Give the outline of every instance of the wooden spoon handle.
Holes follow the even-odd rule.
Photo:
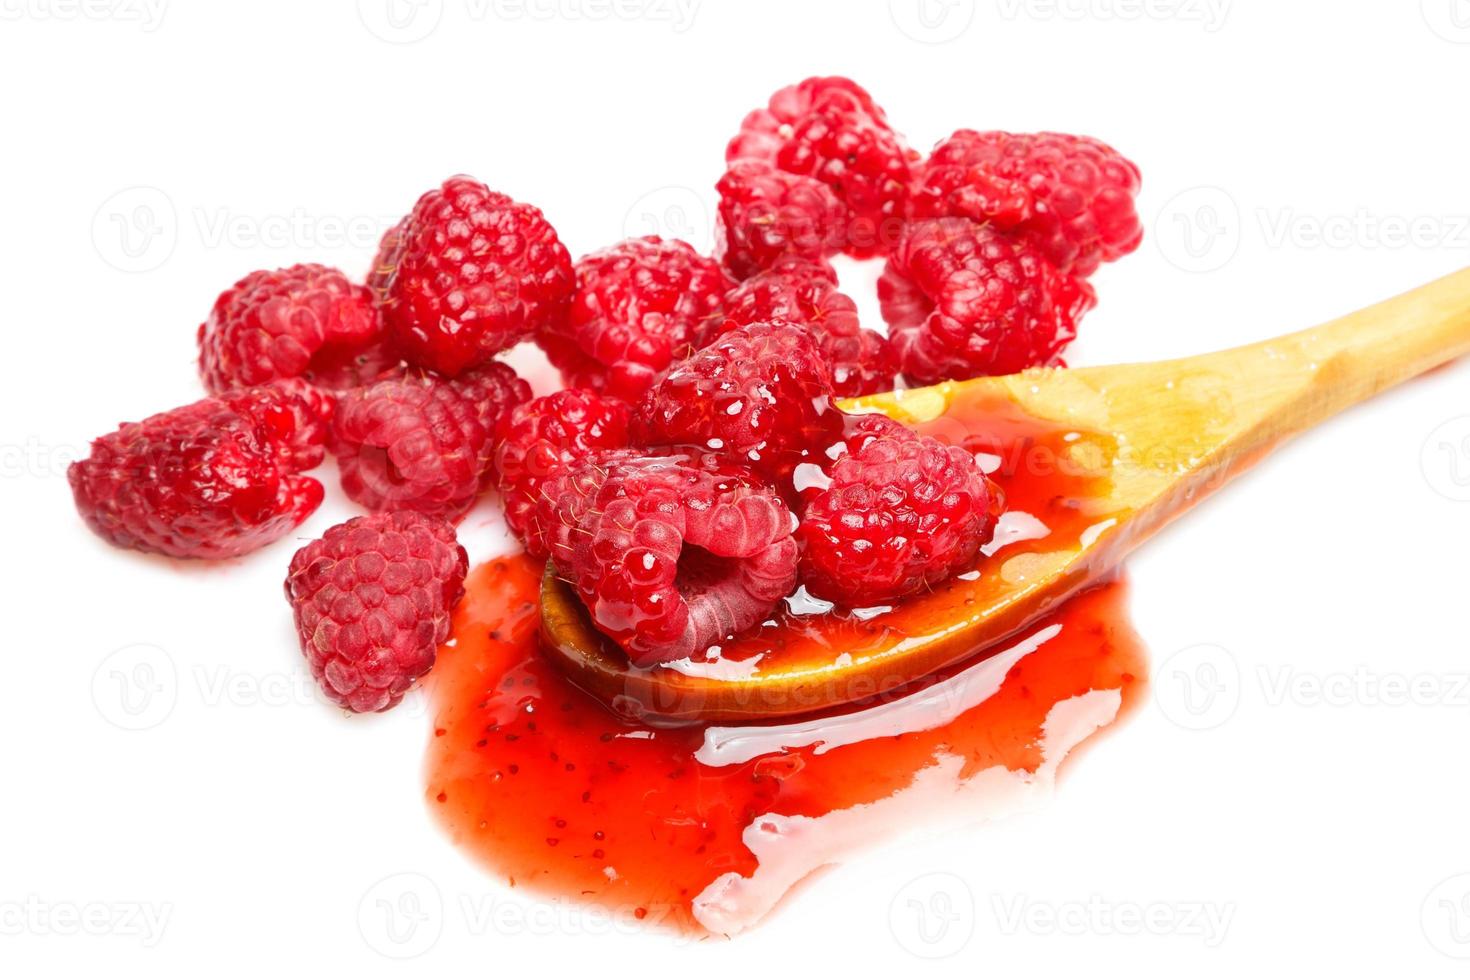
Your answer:
[[[1312,382],[1298,409],[1276,432],[1278,438],[1293,434],[1374,395],[1470,352],[1470,268],[1346,316],[1293,334],[1204,358],[1231,359],[1232,355],[1248,355],[1257,365],[1278,365],[1258,372],[1267,378],[1298,369],[1310,373]],[[1251,384],[1257,376],[1254,372],[1237,375],[1241,383]]]

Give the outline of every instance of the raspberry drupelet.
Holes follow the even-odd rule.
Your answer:
[[[383,712],[399,703],[407,689],[433,666],[438,646],[448,638],[451,612],[462,596],[468,560],[449,523],[409,511],[358,517],[329,529],[322,538],[301,548],[292,559],[284,591],[292,608],[300,645],[315,679],[328,700],[352,712]]]

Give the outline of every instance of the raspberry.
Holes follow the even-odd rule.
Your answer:
[[[791,255],[821,261],[841,248],[846,208],[827,185],[812,177],[785,172],[757,159],[734,162],[716,185],[720,197],[717,214],[715,257],[736,279],[743,279],[771,266],[778,259]]]
[[[389,378],[403,376],[409,369],[385,337],[384,342],[372,344],[360,349],[343,349],[332,347],[324,349],[313,359],[311,367],[302,375],[304,379],[318,387],[337,392],[343,392]]]
[[[1017,233],[1037,242],[1061,269],[1088,276],[1103,261],[1112,261],[1136,249],[1143,234],[1133,203],[1140,188],[1139,168],[1107,145],[1092,138],[1053,133],[1023,134],[961,130],[939,144],[917,174],[910,203],[911,218],[965,217]]]
[[[375,266],[375,283],[386,283],[385,317],[397,345],[412,363],[453,377],[531,335],[539,326],[564,316],[574,283],[569,254],[538,208],[516,202],[470,178],[459,175],[421,197],[407,219],[395,264],[391,240]]]
[[[453,521],[463,517],[493,477],[491,439],[498,420],[510,407],[530,399],[530,386],[502,362],[490,362],[453,379],[418,372],[343,394],[332,420],[329,448],[339,461],[343,489],[348,497],[372,511],[412,510]]]
[[[199,363],[205,386],[212,393],[267,383],[276,379],[306,376],[325,388],[322,366],[351,360],[379,343],[382,332],[368,287],[354,285],[338,270],[315,264],[301,264],[279,270],[251,272],[218,297],[207,320],[198,328]]]
[[[619,400],[607,398],[589,389],[568,389],[516,406],[500,420],[496,434],[495,469],[504,504],[506,521],[531,556],[542,561],[548,557],[548,545],[536,514],[543,486],[577,460],[597,450],[622,448],[627,445],[631,407]]]
[[[568,317],[543,329],[538,339],[554,365],[563,370],[568,385],[591,387],[627,401],[637,401],[656,375],[674,360],[687,354],[708,323],[719,317],[723,296],[731,284],[715,261],[701,256],[687,243],[651,236],[624,241],[584,257],[575,265],[577,286]]]
[[[903,598],[938,583],[971,566],[993,530],[989,485],[969,452],[893,426],[863,421],[843,454],[829,467],[827,485],[809,496],[796,535],[802,547],[802,581],[813,595],[853,608],[873,606]]]
[[[738,468],[723,468],[709,459],[682,455],[646,456],[633,449],[601,454],[574,465],[548,488],[556,493],[555,526],[576,530],[562,535],[553,553],[559,570],[572,581],[598,629],[618,643],[636,666],[645,667],[689,657],[764,620],[796,584],[797,548],[791,533],[795,519],[779,497]]]
[[[816,178],[831,187],[848,210],[843,246],[853,256],[864,257],[884,252],[896,237],[904,219],[912,155],[889,125],[882,110],[860,86],[846,78],[811,78],[773,94],[767,107],[753,111],[743,121],[740,133],[728,144],[726,163],[749,159],[765,161],[782,170]]]
[[[881,334],[861,327],[855,302],[837,289],[835,274],[828,265],[785,260],[777,269],[754,276],[730,292],[726,298],[726,327],[780,319],[807,327],[831,371],[835,395],[853,397],[893,389],[898,364],[889,343]]]
[[[402,254],[410,218],[405,217],[384,233],[366,278],[366,284],[376,302],[382,304],[388,301],[389,289],[397,270]]]
[[[1035,243],[962,218],[916,222],[895,249],[877,286],[882,312],[890,327],[889,336],[904,375],[914,383],[929,384],[944,380],[1013,373],[1028,367],[1059,364],[1061,351],[1076,334],[1076,323],[1095,303],[1095,294],[1087,281],[1058,270]]]
[[[635,420],[635,442],[646,446],[685,445],[722,454],[734,462],[748,466],[772,480],[783,481],[793,467],[825,442],[841,426],[841,414],[831,405],[832,381],[829,369],[805,328],[778,320],[733,328],[688,358],[673,365],[647,393]]]
[[[461,598],[468,563],[465,550],[457,543],[453,527],[444,521],[411,512],[361,516],[334,527],[293,555],[285,585],[301,647],[321,691],[334,703],[354,712],[384,711],[398,704],[406,690],[433,666],[438,646],[447,639],[451,612]]]
[[[323,500],[323,485],[301,473],[320,464],[332,398],[297,380],[283,380],[266,386],[234,390],[129,424],[93,442],[90,456],[72,464],[67,473],[78,511],[93,531],[116,546],[184,558],[218,559],[245,554],[276,540],[301,523]]]

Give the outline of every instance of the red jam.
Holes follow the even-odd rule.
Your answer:
[[[1125,616],[1125,590],[1117,582],[1095,586],[1001,644],[925,683],[828,716],[731,727],[654,728],[615,715],[552,668],[538,650],[540,569],[517,557],[493,560],[475,569],[430,683],[436,725],[427,760],[427,800],[457,844],[507,882],[550,897],[593,903],[610,915],[696,932],[731,934],[755,923],[805,875],[876,839],[943,817],[976,819],[1002,814],[1047,790],[1065,753],[1137,701],[1146,671],[1144,653]],[[998,405],[984,405],[983,422],[951,413],[919,428],[997,458],[993,475],[1005,490],[1008,510],[1033,530],[981,561],[982,575],[995,562],[1073,540],[1103,519],[1086,473],[1063,462],[1096,437],[1044,424]],[[736,646],[793,642],[831,649],[872,634],[870,620],[789,610]],[[902,629],[903,605],[881,616]]]

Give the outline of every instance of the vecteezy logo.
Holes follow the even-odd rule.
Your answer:
[[[1432,431],[1421,448],[1421,471],[1428,485],[1436,492],[1448,499],[1461,502],[1470,501],[1470,416],[1460,416],[1443,422]]]
[[[359,19],[369,32],[383,41],[396,44],[410,44],[426,38],[437,28],[443,14],[443,0],[356,0]]]
[[[899,945],[914,956],[927,959],[938,959],[952,956],[964,948],[973,936],[976,918],[974,896],[967,882],[953,873],[935,872],[913,879],[895,894],[889,909],[890,931]]]
[[[178,239],[178,223],[176,209],[167,194],[155,187],[135,186],[117,192],[103,202],[94,215],[92,225],[93,245],[104,261],[122,272],[144,272],[158,268],[171,256]]]
[[[889,0],[890,17],[901,32],[910,38],[921,43],[938,44],[953,40],[968,30],[975,16],[977,0]]]
[[[177,671],[171,656],[159,647],[147,644],[136,644],[113,651],[99,664],[92,677],[92,696],[95,707],[104,719],[124,730],[139,731],[155,727],[168,717],[177,702],[178,688]]]
[[[1156,221],[1154,239],[1166,260],[1181,270],[1198,273],[1218,270],[1230,262],[1239,248],[1242,228],[1239,208],[1233,198],[1221,188],[1204,186],[1188,189],[1174,196],[1160,211]]]
[[[1446,879],[1430,890],[1421,907],[1421,926],[1427,940],[1438,952],[1455,959],[1470,959],[1470,873],[1462,873]]]
[[[358,927],[364,941],[375,951],[388,958],[407,959],[422,955],[435,945],[443,931],[444,911],[442,896],[436,884],[426,876],[416,873],[398,873],[381,879],[364,893],[358,907]]]
[[[1434,33],[1443,39],[1458,44],[1470,43],[1470,0],[1420,0],[1421,13],[1425,21]]]
[[[707,241],[713,234],[709,203],[692,188],[674,185],[655,189],[639,197],[628,210],[624,219],[623,233],[626,238],[656,235],[666,239],[674,238],[693,243]]]
[[[1157,671],[1154,687],[1155,701],[1165,716],[1180,727],[1191,730],[1205,730],[1217,727],[1229,719],[1238,707],[1241,694],[1241,679],[1238,663],[1229,651],[1217,645],[1200,644],[1179,650],[1168,658]]]

